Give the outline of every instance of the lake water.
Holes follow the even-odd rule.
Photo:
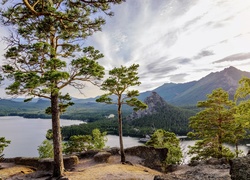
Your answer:
[[[0,137],[4,137],[8,140],[11,140],[11,144],[4,150],[5,157],[37,157],[38,153],[37,149],[39,145],[41,145],[42,141],[46,139],[45,135],[48,129],[51,129],[51,119],[27,119],[22,117],[16,116],[7,116],[5,117],[0,117]],[[139,143],[139,138],[129,137],[123,137],[124,148],[140,145],[143,143]],[[187,156],[188,145],[194,145],[195,141],[191,140],[187,141],[188,140],[181,140],[181,146],[185,159],[186,163],[191,158]],[[114,135],[107,135],[108,141],[105,146],[114,147],[119,147],[119,137]],[[82,121],[74,120],[61,120],[61,126],[65,126],[70,125],[83,123]],[[240,145],[239,148],[246,154],[248,151],[248,147],[245,145]]]
[[[4,137],[8,140],[11,140],[11,144],[5,148],[4,153],[5,157],[37,157],[38,153],[37,149],[39,145],[41,145],[42,141],[46,139],[46,133],[48,129],[51,129],[51,119],[27,119],[22,117],[16,116],[6,116],[4,117],[0,117],[0,137]],[[123,138],[124,143],[124,147],[130,147],[142,144],[138,142],[139,138],[127,137]],[[119,140],[118,136],[108,135],[108,141],[105,146],[114,147],[119,147]],[[66,126],[70,125],[83,123],[82,121],[74,120],[61,120],[61,126]]]

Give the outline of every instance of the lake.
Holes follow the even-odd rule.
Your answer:
[[[27,119],[22,117],[16,116],[5,116],[0,118],[0,137],[4,137],[8,140],[11,140],[11,144],[5,148],[4,152],[3,152],[6,158],[15,157],[35,157],[39,156],[37,149],[40,144],[46,139],[46,134],[48,129],[51,129],[51,119],[41,119],[35,118]],[[138,142],[139,138],[128,137],[124,137],[124,147],[130,147],[142,144]],[[105,146],[115,147],[119,147],[119,140],[118,136],[112,135],[107,135],[108,141]],[[83,121],[73,120],[61,120],[61,126],[66,126],[76,124],[84,123]]]
[[[4,153],[6,158],[13,157],[37,157],[38,153],[37,149],[39,145],[41,145],[42,141],[46,139],[45,135],[48,129],[51,129],[51,119],[36,119],[38,118],[31,119],[27,119],[22,117],[16,116],[6,116],[4,117],[0,117],[0,137],[4,137],[8,140],[11,140],[11,144],[6,148],[5,147]],[[130,137],[123,137],[124,146],[125,148],[139,145],[143,145],[140,143],[138,138]],[[194,145],[195,141],[191,140],[181,140],[181,146],[185,159],[185,163],[190,159],[187,155],[188,145]],[[119,137],[114,135],[107,135],[108,141],[105,146],[114,147],[119,147]],[[66,126],[76,124],[84,123],[83,121],[75,120],[61,120],[61,126]],[[240,145],[239,148],[246,154],[248,151],[248,147],[245,145]]]

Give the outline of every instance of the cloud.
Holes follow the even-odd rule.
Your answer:
[[[207,50],[203,50],[200,52],[195,56],[194,55],[194,59],[197,59],[195,60],[200,59],[201,59],[201,58],[214,55],[214,52],[212,51]]]
[[[169,77],[171,82],[181,82],[185,81],[185,77],[189,75],[190,74],[184,73],[179,73],[181,74],[177,74],[168,76]]]
[[[227,61],[231,61],[229,62],[236,61],[240,61],[250,59],[250,52],[246,53],[239,53],[231,55],[219,60],[212,62],[215,63],[221,63]]]
[[[242,70],[246,70],[247,66],[243,66],[238,61],[249,59],[250,53],[241,53],[248,52],[250,39],[250,22],[248,17],[250,16],[250,1],[242,0],[219,0],[215,1],[207,0],[128,0],[120,5],[113,6],[114,17],[106,17],[106,24],[102,27],[102,31],[94,33],[93,36],[87,38],[84,42],[86,46],[90,45],[101,51],[105,57],[98,62],[106,68],[106,72],[111,69],[122,65],[128,66],[134,63],[139,64],[139,74],[141,83],[140,89],[143,90],[153,89],[167,82],[184,82],[197,80],[211,72],[220,70],[231,65],[240,66]],[[218,63],[226,61],[228,63]]]

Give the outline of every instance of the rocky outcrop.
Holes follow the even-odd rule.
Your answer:
[[[144,110],[141,110],[135,111],[130,115],[126,118],[129,120],[137,119],[143,117],[147,115],[151,115],[157,113],[159,108],[167,105],[166,101],[160,96],[155,92],[152,92],[151,95],[144,100],[144,103],[148,105],[148,108]]]
[[[16,164],[17,165],[23,165],[33,167],[37,169],[37,170],[46,171],[51,171],[53,168],[53,159],[49,158],[45,158],[41,159],[37,158],[19,157],[15,157],[17,158],[7,158],[6,157],[5,162],[12,162]],[[66,156],[63,158],[64,162],[64,167],[67,171],[68,170],[72,169],[75,165],[79,163],[79,160],[77,156]]]
[[[196,163],[194,164],[190,164],[193,166],[187,165],[182,165],[178,166],[176,171],[162,175],[158,175],[154,177],[154,180],[231,180],[230,173],[229,175],[229,170],[230,166],[228,161],[225,159],[217,159],[213,158],[206,161],[196,161]],[[236,179],[239,180],[241,179]]]
[[[35,167],[37,168],[39,165],[39,158],[35,158],[21,157],[17,157],[13,159],[15,164],[20,165],[30,166]]]
[[[99,152],[95,155],[94,156],[94,160],[97,162],[107,162],[109,157],[111,156],[111,153],[107,152]]]
[[[250,178],[250,155],[248,155],[244,157],[241,157],[230,160],[230,169],[231,179],[234,180],[249,180]]]
[[[87,158],[91,158],[99,152],[101,150],[90,150],[77,154],[78,157],[82,159]]]
[[[136,156],[142,159],[141,161],[141,165],[160,171],[163,171],[162,167],[163,163],[167,156],[167,152],[168,152],[167,148],[158,148],[143,146],[134,146],[136,147],[132,147],[124,149],[125,153],[125,155]],[[97,162],[108,162],[109,157],[113,155],[120,155],[120,151],[119,148],[114,147],[116,148],[111,148],[100,151],[99,152],[95,150],[95,151],[92,150],[79,154],[80,159],[81,158],[92,158]]]
[[[45,171],[51,171],[53,168],[53,159],[49,158],[44,158],[46,159],[39,159],[38,164],[38,170]],[[63,159],[64,167],[66,170],[70,170],[71,169],[80,162],[79,161],[79,160],[77,156],[65,156]]]
[[[133,147],[125,149],[125,154],[132,155],[130,156],[135,156],[139,157],[143,159],[141,164],[144,166],[160,171],[163,171],[163,162],[166,158],[167,157],[168,149],[166,148],[157,148],[145,146],[137,146]]]

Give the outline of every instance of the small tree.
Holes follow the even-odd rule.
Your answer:
[[[223,147],[223,143],[230,142],[229,138],[227,137],[231,137],[233,132],[232,125],[235,121],[234,120],[234,103],[230,100],[227,92],[220,88],[218,88],[212,92],[212,94],[207,95],[208,99],[205,101],[198,102],[198,107],[205,108],[190,119],[189,126],[194,130],[188,133],[188,136],[194,138],[202,139],[202,141],[196,142],[195,146],[191,147],[189,153],[196,154],[196,159],[205,159],[210,157],[219,158],[225,157],[226,154],[224,152],[225,147]],[[228,157],[231,157],[230,152]]]
[[[9,145],[11,141],[5,139],[5,137],[0,137],[0,155],[3,156],[2,154],[4,150],[4,148],[8,146]]]
[[[54,156],[53,150],[53,146],[52,142],[48,140],[44,140],[40,146],[38,146],[38,150],[37,148],[39,154],[39,158],[53,158]]]
[[[147,147],[148,146],[152,146],[156,148],[161,148],[163,147],[168,149],[168,153],[165,161],[167,165],[174,164],[180,164],[181,161],[183,156],[182,153],[180,145],[180,140],[176,137],[175,133],[169,132],[166,131],[162,129],[157,129],[151,137],[149,141],[146,142]]]
[[[105,132],[101,133],[99,129],[95,129],[92,131],[92,135],[75,135],[70,137],[69,141],[65,143],[65,147],[64,152],[67,154],[71,154],[75,152],[80,152],[91,149],[97,149],[99,150],[104,148],[107,141],[106,135],[107,133]]]
[[[119,68],[113,68],[115,69],[109,71],[109,73],[110,77],[102,83],[101,89],[105,91],[109,91],[109,93],[103,95],[95,101],[99,102],[103,102],[107,104],[116,104],[118,108],[117,111],[118,115],[119,133],[120,150],[121,154],[121,162],[123,163],[126,161],[125,156],[122,137],[123,133],[122,128],[122,104],[126,104],[135,108],[133,109],[136,111],[140,109],[146,109],[147,105],[136,98],[139,94],[139,90],[129,90],[130,87],[137,86],[141,84],[138,80],[139,80],[138,73],[138,69],[139,65],[138,64],[134,64],[129,67],[122,66]],[[116,100],[112,100],[109,96],[114,95],[118,98]]]

